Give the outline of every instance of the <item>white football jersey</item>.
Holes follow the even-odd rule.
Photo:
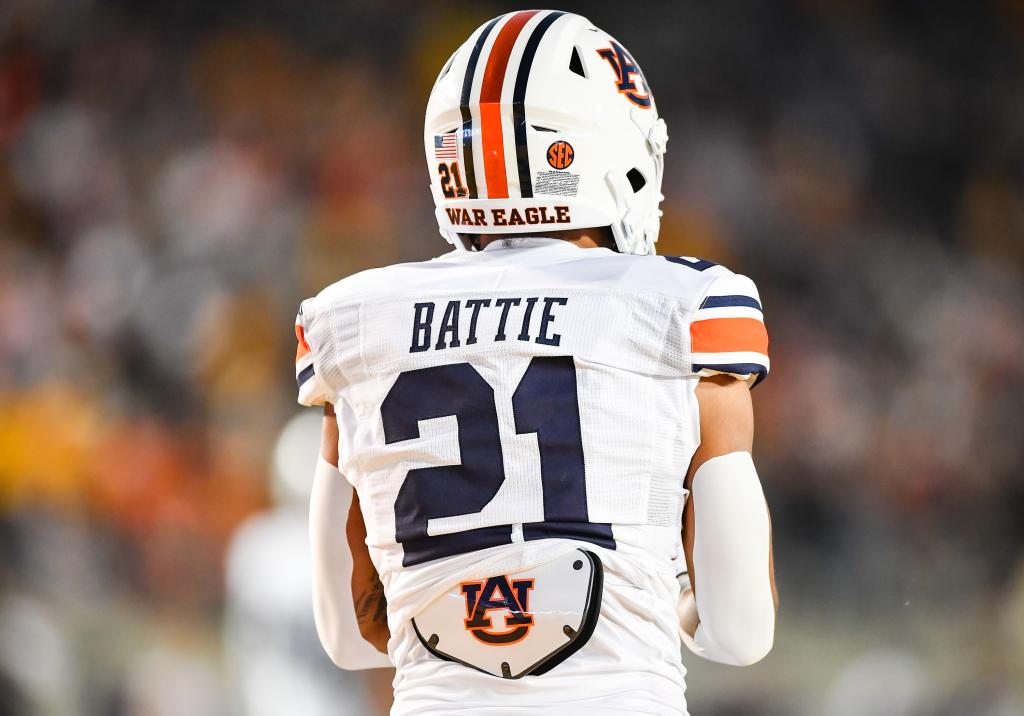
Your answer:
[[[395,713],[504,713],[528,707],[558,713],[685,714],[684,679],[677,628],[678,573],[684,571],[680,533],[686,469],[700,440],[695,387],[700,376],[723,372],[744,379],[768,374],[767,339],[757,290],[750,280],[703,259],[624,255],[605,249],[583,249],[556,239],[521,238],[496,240],[480,252],[453,252],[433,260],[365,271],[340,281],[303,303],[297,320],[299,401],[305,405],[334,403],[340,430],[340,469],[357,490],[367,530],[367,544],[386,591],[390,632],[389,654],[397,669]],[[464,581],[531,569],[579,546],[599,554],[605,569],[604,597],[595,633],[581,650],[544,675],[506,681],[433,656],[418,641],[410,622],[429,602]]]

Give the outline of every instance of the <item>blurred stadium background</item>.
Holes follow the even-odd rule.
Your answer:
[[[447,249],[434,227],[421,141],[422,112],[434,76],[456,44],[484,19],[522,4],[475,2],[4,0],[0,5],[0,715],[357,714],[386,708],[388,678],[337,672],[318,648],[309,610],[304,504],[318,417],[294,406],[292,318],[300,299],[361,268],[433,256]],[[783,606],[775,650],[763,663],[743,671],[687,660],[691,711],[699,716],[1018,716],[1024,713],[1024,8],[1022,2],[728,2],[714,3],[564,2],[619,37],[643,65],[671,131],[661,253],[709,256],[757,279],[772,336],[773,376],[756,392],[757,458],[774,517],[778,577]]]

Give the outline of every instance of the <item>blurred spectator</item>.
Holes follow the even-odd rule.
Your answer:
[[[236,532],[228,552],[225,630],[225,645],[230,687],[237,713],[249,716],[274,716],[284,713],[299,713],[310,716],[387,713],[390,705],[390,681],[367,680],[367,672],[346,672],[336,669],[320,645],[311,616],[313,568],[309,547],[308,506],[320,441],[321,417],[313,411],[299,413],[286,424],[274,447],[272,463],[275,508],[248,519]],[[367,686],[377,686],[377,692],[366,693]]]

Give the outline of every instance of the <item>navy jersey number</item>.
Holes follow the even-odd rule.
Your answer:
[[[420,437],[417,421],[453,415],[457,418],[461,460],[461,465],[409,469],[395,502],[396,540],[405,546],[405,565],[439,557],[510,542],[509,531],[493,527],[429,537],[427,531],[428,519],[480,511],[494,497],[504,480],[504,469],[493,389],[469,363],[457,363],[404,372],[400,375],[383,402],[381,409],[385,439],[388,444]]]
[[[454,415],[458,423],[461,465],[409,469],[395,502],[396,540],[404,546],[403,565],[409,566],[435,559],[511,542],[512,525],[492,526],[433,536],[426,533],[429,519],[480,512],[496,494],[505,479],[494,390],[470,363],[458,363],[402,372],[381,406],[385,441],[389,444],[419,437],[418,421]],[[588,522],[584,465],[575,368],[572,357],[534,357],[513,396],[512,402],[517,434],[536,433],[540,451],[545,521],[523,524],[524,539],[563,537],[589,541],[614,550],[611,525]]]
[[[532,360],[513,396],[513,409],[517,434],[536,433],[540,453],[545,521],[523,525],[525,539],[537,539],[545,537],[575,537],[615,549],[610,525],[590,523],[588,517],[584,461],[575,367],[572,356],[537,357]]]

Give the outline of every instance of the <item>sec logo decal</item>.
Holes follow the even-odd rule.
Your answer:
[[[551,144],[547,150],[547,160],[550,166],[556,169],[562,170],[568,168],[572,163],[574,159],[574,149],[567,141],[558,141]]]

